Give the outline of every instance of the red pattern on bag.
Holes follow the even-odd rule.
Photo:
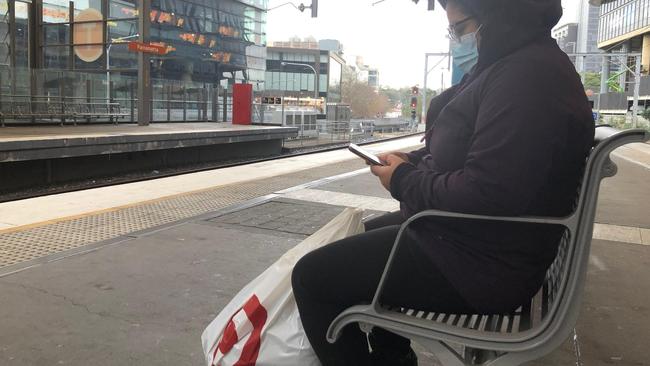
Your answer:
[[[231,318],[224,332],[222,339],[219,344],[217,348],[218,351],[225,355],[232,349],[238,340],[238,337],[235,326]],[[216,357],[216,350],[215,355]]]
[[[243,309],[253,327],[252,331],[243,348],[239,359],[233,366],[255,366],[258,357],[261,344],[261,333],[267,319],[267,311],[261,304],[257,296],[253,295],[246,303],[243,307],[233,314],[228,323],[221,339],[213,354],[213,359],[216,358],[218,352],[224,355],[231,351],[234,346],[239,340],[233,320],[234,316]]]
[[[261,304],[255,294],[245,305],[243,308],[253,326],[251,334],[243,348],[242,353],[238,362],[233,366],[254,366],[258,358],[261,342],[261,333],[267,319],[267,311]]]

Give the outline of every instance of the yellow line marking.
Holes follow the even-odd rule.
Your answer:
[[[57,223],[79,219],[100,214],[112,212],[143,205],[151,204],[187,195],[197,194],[216,189],[220,189],[249,182],[255,181],[256,179],[243,181],[221,185],[216,185],[211,187],[190,191],[178,193],[153,199],[131,203],[129,204],[88,212],[82,214],[63,217],[31,224],[23,225],[0,230],[0,234],[4,234],[31,229]]]

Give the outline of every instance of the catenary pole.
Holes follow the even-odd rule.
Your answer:
[[[635,58],[636,63],[635,68],[635,76],[634,74],[635,80],[634,89],[633,104],[632,111],[633,115],[632,119],[634,128],[638,128],[637,122],[638,124],[638,106],[640,90],[641,70],[641,56],[637,55]]]
[[[427,109],[428,107],[426,102],[427,98],[428,75],[428,63],[429,57],[427,53],[425,56],[424,83],[423,82],[422,102],[422,112],[421,119],[424,119],[426,123],[426,117]]]
[[[426,118],[428,106],[426,102],[427,95],[428,77],[429,73],[434,69],[443,61],[447,58],[448,60],[448,69],[450,69],[451,61],[450,55],[447,51],[446,53],[425,53],[425,58],[424,81],[424,90],[422,94],[423,95],[422,106],[422,118]],[[430,70],[428,66],[428,60],[430,56],[438,57],[442,57],[444,58],[434,65]]]

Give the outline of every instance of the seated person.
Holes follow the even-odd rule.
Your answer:
[[[460,84],[447,90],[433,101],[429,116],[432,123],[426,135],[426,147],[408,154],[397,153],[381,155],[387,167],[372,166],[372,172],[401,204],[401,212],[389,214],[366,223],[367,232],[331,244],[307,255],[297,263],[292,276],[293,289],[306,334],[323,365],[417,365],[409,340],[375,327],[369,338],[371,353],[366,338],[357,326],[348,326],[336,344],[326,342],[326,332],[331,321],[347,307],[372,301],[401,223],[416,213],[429,209],[488,215],[513,216],[535,215],[562,216],[570,214],[594,135],[594,123],[583,87],[571,61],[551,37],[550,30],[561,19],[561,0],[439,0],[447,12],[454,64],[467,72]],[[556,255],[562,228],[527,224],[503,223],[439,218],[417,222],[407,231],[381,302],[385,304],[443,313],[500,313],[512,311],[530,300],[540,288],[548,268]]]

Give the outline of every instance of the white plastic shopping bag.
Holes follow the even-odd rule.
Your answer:
[[[348,208],[322,228],[286,253],[270,267],[240,291],[202,333],[202,342],[207,364],[211,366],[316,366],[320,365],[303,330],[291,286],[291,273],[298,260],[308,253],[329,243],[363,232],[362,216],[363,210]]]

